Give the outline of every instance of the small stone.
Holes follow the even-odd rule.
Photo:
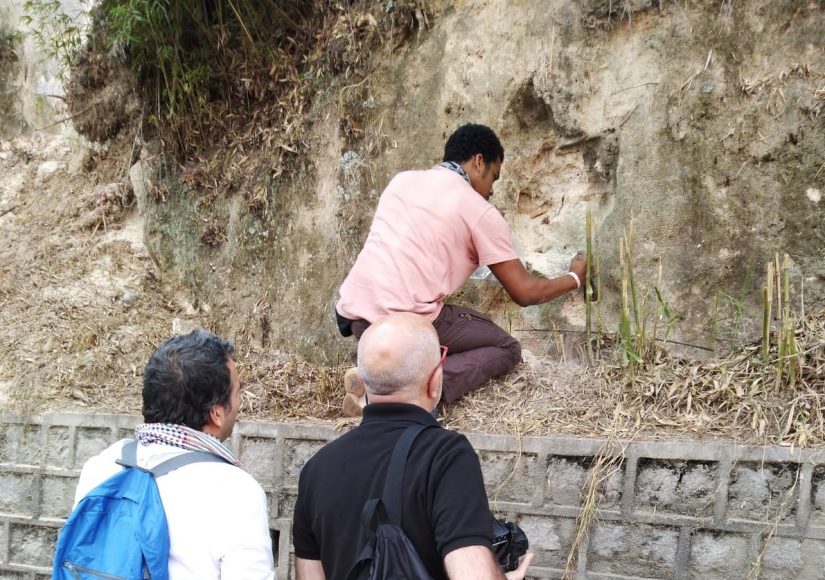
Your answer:
[[[350,176],[355,173],[360,164],[360,157],[356,151],[348,150],[341,156],[340,163],[341,168],[346,175]]]
[[[121,297],[121,301],[127,306],[132,306],[137,302],[138,298],[136,293],[130,291],[126,291]]]
[[[710,93],[714,90],[715,86],[709,83],[704,83],[702,86],[702,92],[705,93]]]
[[[129,179],[134,195],[137,200],[139,207],[145,207],[148,196],[154,185],[151,177],[152,173],[147,162],[141,160],[133,164],[129,171]]]
[[[37,175],[40,177],[48,176],[57,171],[59,167],[59,161],[45,161],[38,166]]]
[[[189,334],[199,326],[194,321],[177,318],[172,319],[172,333],[175,335],[182,335]]]

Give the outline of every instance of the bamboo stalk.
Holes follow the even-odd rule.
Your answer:
[[[627,277],[631,302],[632,302],[633,318],[635,325],[636,347],[636,352],[641,355],[644,350],[644,330],[638,300],[630,250],[630,246],[627,237],[624,241],[625,245],[626,259],[625,261]]]
[[[795,325],[790,307],[790,256],[785,252],[783,260],[784,303],[784,340],[786,343],[784,351],[783,367],[787,366],[787,372],[788,386],[794,385],[796,377],[796,370],[798,363],[798,350],[796,346],[795,329]]]
[[[592,340],[591,318],[592,306],[592,292],[591,265],[593,260],[592,253],[592,211],[589,202],[586,208],[586,222],[585,226],[586,234],[586,261],[584,294],[585,298],[585,306],[586,344],[588,357],[590,364],[594,363]]]
[[[659,326],[661,304],[657,294],[654,307],[653,320],[652,339],[651,344],[655,345],[657,338],[658,324]],[[655,288],[657,292],[660,287],[661,289],[662,267],[661,256],[658,262],[658,269],[657,280]]]
[[[762,346],[763,360],[767,363],[769,359],[770,341],[770,329],[772,302],[773,274],[773,265],[771,261],[767,265],[767,283],[763,290],[763,317],[762,340]]]
[[[779,254],[775,252],[774,261],[775,263],[773,272],[774,271],[776,287],[776,300],[777,300],[775,316],[778,318],[782,316],[782,278]]]
[[[601,255],[599,243],[597,243],[594,251],[596,279],[595,280],[596,286],[595,288],[596,294],[593,299],[598,302],[602,296],[601,279],[600,271],[601,273],[600,263]],[[597,222],[594,226],[594,236],[597,241],[599,238],[599,226]]]

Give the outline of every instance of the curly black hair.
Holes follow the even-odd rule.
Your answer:
[[[465,124],[457,129],[448,139],[445,145],[443,161],[450,161],[458,163],[462,163],[468,160],[478,153],[482,154],[484,161],[488,164],[495,161],[504,162],[504,150],[500,141],[491,128],[478,124]]]
[[[173,337],[159,346],[151,356],[144,370],[143,403],[143,414],[145,423],[169,423],[185,425],[197,430],[201,430],[207,424],[210,410],[217,404],[228,409],[232,390],[230,372],[227,364],[234,352],[234,345],[212,333],[202,329],[197,329],[186,335]]]

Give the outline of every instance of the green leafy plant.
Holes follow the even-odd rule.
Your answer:
[[[796,338],[797,324],[796,316],[791,309],[790,259],[785,253],[780,267],[780,256],[776,253],[774,261],[768,263],[766,285],[763,291],[763,305],[762,354],[764,362],[774,364],[776,375],[776,387],[793,386],[796,381],[802,355]],[[773,353],[771,339],[771,314],[773,307],[774,288],[776,288],[776,310],[778,317],[775,359],[771,359]]]
[[[66,13],[59,0],[27,0],[23,5],[23,14],[20,19],[28,29],[26,33],[33,38],[39,49],[47,59],[54,60],[60,65],[59,74],[62,80],[66,79],[71,66],[75,61],[82,47],[85,32],[89,24],[86,8],[86,0],[81,0],[79,9],[73,14]]]
[[[618,335],[619,356],[620,364],[633,375],[639,365],[654,358],[658,348],[658,343],[666,341],[669,334],[679,317],[672,309],[661,292],[662,279],[662,267],[660,261],[656,285],[643,291],[637,285],[633,262],[634,258],[633,250],[635,238],[633,219],[619,243],[620,266],[621,272],[621,299]],[[660,335],[661,324],[664,323],[664,336]]]

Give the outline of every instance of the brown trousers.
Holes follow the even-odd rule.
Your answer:
[[[446,304],[433,323],[441,344],[448,347],[448,355],[444,364],[443,398],[445,402],[451,403],[470,391],[476,389],[491,378],[505,374],[514,368],[521,360],[521,347],[519,342],[485,316],[472,309]],[[352,332],[358,340],[370,324],[364,320],[352,321]]]

